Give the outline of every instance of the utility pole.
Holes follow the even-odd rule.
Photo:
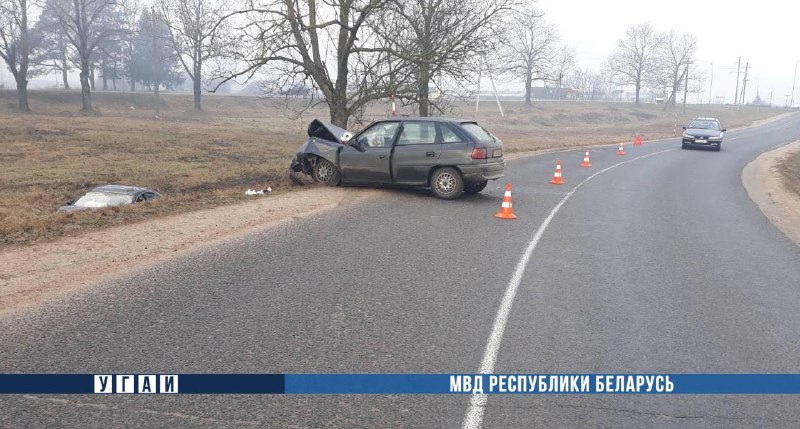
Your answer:
[[[797,61],[795,65],[794,77],[793,82],[791,96],[790,107],[793,107],[794,99],[795,86],[797,73],[797,68],[800,61]]]
[[[773,91],[770,91],[769,106],[772,107],[773,95]]]
[[[742,86],[741,103],[741,104],[745,104],[746,94],[746,90],[748,79],[749,62],[747,62],[745,68]]]
[[[714,74],[714,70],[713,63],[711,63],[711,75],[709,91],[709,98],[708,102],[709,106],[711,104],[712,96],[713,82]]]
[[[738,106],[739,94],[738,90],[739,86],[740,72],[741,59],[741,55],[738,60],[737,67],[736,89],[735,96],[735,104],[737,104]]]
[[[686,102],[688,90],[689,72],[689,66],[692,62],[687,62],[685,70],[685,77],[684,84],[685,84],[683,100],[683,113],[686,113]]]

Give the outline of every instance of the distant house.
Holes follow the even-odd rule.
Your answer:
[[[533,87],[531,90],[531,94],[534,99],[545,99],[547,100],[552,99],[573,100],[578,99],[579,94],[576,90],[569,88],[559,88],[537,87]]]

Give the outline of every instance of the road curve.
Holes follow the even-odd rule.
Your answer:
[[[538,229],[540,236],[519,278],[493,364],[495,372],[593,373],[598,372],[800,372],[800,249],[772,226],[748,197],[740,181],[741,168],[763,151],[800,138],[800,118],[793,116],[764,126],[727,133],[723,152],[681,151],[677,140],[648,142],[617,157],[615,148],[593,149],[591,168],[581,168],[582,150],[554,153],[510,161],[506,180],[512,183],[516,221],[495,220],[506,181],[492,182],[483,194],[452,201],[439,201],[423,190],[391,190],[384,196],[191,254],[103,286],[0,318],[0,372],[172,373],[177,372],[477,372],[486,356],[487,343],[513,275]],[[125,397],[25,395],[0,397],[0,427],[383,427],[460,428],[471,402],[469,396],[235,396]],[[584,396],[492,396],[482,409],[481,427],[788,427],[800,425],[797,398],[781,396]],[[549,185],[556,159],[563,160],[566,186]],[[575,186],[599,171],[631,159],[588,180],[565,200]],[[546,230],[539,229],[552,213]]]

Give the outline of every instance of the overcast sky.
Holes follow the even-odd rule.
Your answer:
[[[629,26],[649,22],[660,32],[673,28],[679,32],[690,32],[697,36],[699,47],[695,65],[706,69],[706,79],[701,97],[707,102],[712,66],[714,71],[712,97],[724,96],[726,102],[732,102],[735,90],[737,60],[741,54],[743,70],[746,61],[750,63],[749,81],[746,95],[749,102],[755,97],[757,86],[762,98],[767,102],[772,90],[774,104],[783,104],[792,87],[795,66],[800,56],[800,0],[763,0],[752,2],[709,0],[670,0],[664,1],[630,0],[583,1],[567,0],[538,0],[538,5],[559,31],[564,42],[576,47],[580,66],[598,69]],[[795,105],[800,95],[795,87]]]

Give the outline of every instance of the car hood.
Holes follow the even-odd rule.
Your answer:
[[[685,130],[685,133],[693,136],[704,137],[717,137],[722,135],[722,132],[718,130],[700,129],[690,128]]]
[[[327,123],[314,119],[309,125],[307,133],[309,137],[325,140],[331,142],[340,143],[342,142],[342,138],[346,133],[350,134],[346,130],[329,123]]]

